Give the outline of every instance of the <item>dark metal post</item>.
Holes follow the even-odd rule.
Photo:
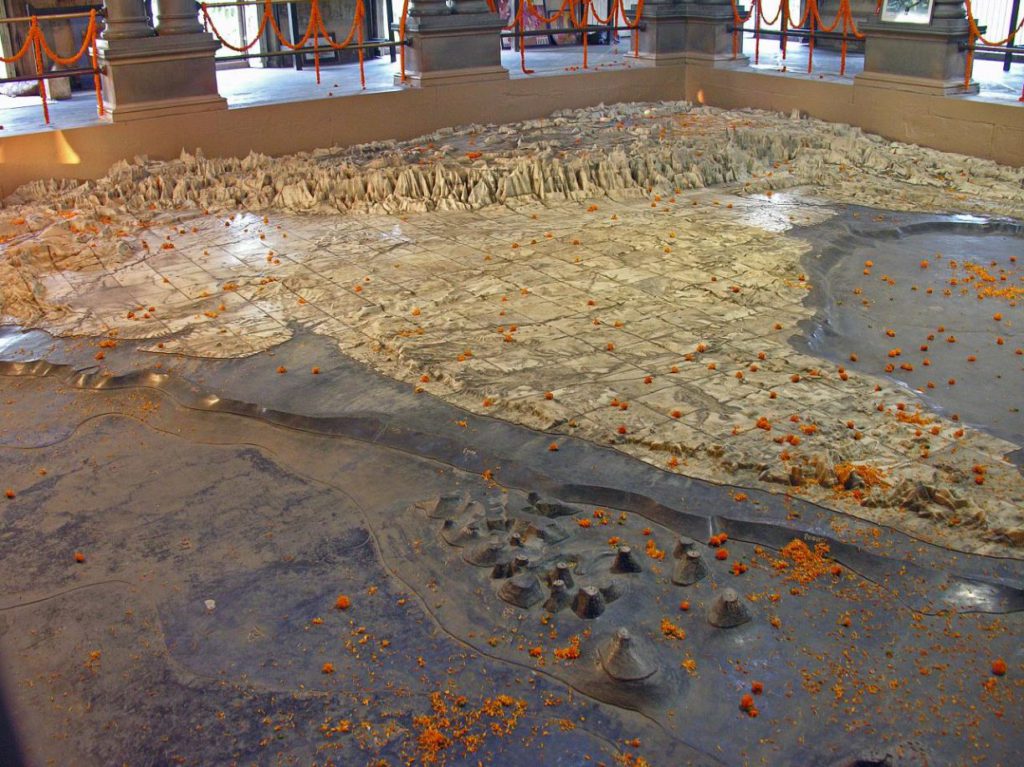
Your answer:
[[[1020,9],[1020,0],[1013,0],[1010,16],[1009,27],[1008,31],[1009,39],[1007,44],[1009,49],[1015,46],[1015,37],[1014,33],[1018,20]],[[1003,71],[1009,71],[1013,60],[1013,51],[1007,50],[1002,67]]]
[[[299,26],[297,8],[297,4],[293,2],[287,5],[289,29],[292,44],[294,45],[300,37],[299,34]],[[297,50],[293,58],[293,63],[296,70],[303,70],[303,57],[302,52]]]

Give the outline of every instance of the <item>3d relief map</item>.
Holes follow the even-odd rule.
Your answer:
[[[279,157],[121,162],[96,182],[35,182],[19,188],[0,211],[0,569],[0,679],[14,765],[116,765],[1019,765],[1024,717],[1024,417],[1024,170],[887,141],[845,126],[790,115],[668,102],[597,107],[507,126],[469,126],[417,138]]]

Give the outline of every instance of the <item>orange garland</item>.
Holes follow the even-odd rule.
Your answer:
[[[770,20],[764,13],[763,0],[752,0],[751,9],[745,17],[740,14],[737,0],[731,0],[734,21],[733,38],[733,58],[737,57],[739,53],[738,37],[742,32],[742,26],[753,16],[755,20],[755,63],[759,63],[761,24],[773,25],[782,17],[789,26],[799,28],[807,24],[809,37],[808,73],[813,70],[814,34],[816,30],[831,33],[842,25],[841,64],[840,75],[845,75],[848,44],[848,36],[852,35],[855,39],[862,40],[866,36],[860,33],[852,16],[852,8],[849,0],[841,0],[835,19],[828,25],[821,18],[817,0],[808,0],[803,16],[799,21],[793,19],[790,14],[789,0],[782,0],[776,13]],[[787,36],[784,31],[781,37],[781,48],[782,58],[786,59],[786,48]],[[881,8],[881,0],[877,6]]]
[[[593,0],[562,0],[561,6],[551,16],[545,16],[534,4],[533,0],[522,0],[516,14],[504,29],[515,30],[519,49],[521,70],[525,74],[532,74],[535,70],[527,69],[525,61],[524,37],[529,36],[543,36],[546,30],[526,30],[525,25],[525,16],[526,12],[542,24],[552,24],[564,18],[570,26],[582,32],[583,68],[589,68],[588,53],[589,42],[586,30],[589,25],[589,15],[592,13],[596,22],[600,25],[612,24],[616,19],[620,20],[623,26],[633,31],[633,57],[639,57],[639,37],[637,33],[642,19],[644,0],[639,0],[635,20],[631,24],[625,14],[624,0],[612,0],[611,6],[606,17],[602,18],[593,7]],[[489,7],[496,12],[495,0],[488,0]]]
[[[312,37],[313,44],[314,65],[317,85],[321,83],[320,68],[320,43],[322,39],[332,50],[340,50],[350,45],[353,39],[357,39],[361,86],[365,89],[365,81],[362,22],[365,18],[365,9],[363,0],[356,0],[355,14],[347,36],[341,43],[336,43],[331,40],[325,26],[319,6],[319,0],[310,0],[310,18],[302,37],[293,43],[286,40],[273,15],[272,0],[265,0],[259,28],[253,40],[239,47],[230,43],[222,36],[211,18],[206,3],[199,3],[204,19],[204,23],[224,46],[231,50],[241,53],[247,52],[259,42],[269,24],[281,46],[293,51],[303,48]],[[408,3],[407,1],[402,14],[402,32],[404,27]],[[402,54],[402,71],[404,80],[404,48]]]
[[[94,83],[98,107],[98,114],[102,117],[105,113],[102,98],[98,53],[96,43],[98,36],[95,9],[89,11],[89,23],[84,35],[82,45],[77,53],[68,57],[61,57],[49,47],[39,25],[37,16],[31,16],[29,30],[21,49],[10,58],[0,56],[2,63],[15,63],[28,54],[30,47],[33,51],[37,70],[40,76],[38,83],[45,123],[49,124],[50,120],[45,87],[45,75],[44,55],[56,64],[70,66],[76,63],[84,56],[90,56],[94,77]]]
[[[983,44],[994,47],[1006,45],[1024,28],[1024,17],[1013,31],[1005,38],[999,41],[992,41],[985,38],[976,24],[970,0],[965,0],[967,18],[969,25],[969,37],[964,82],[965,88],[969,87],[973,70],[974,52],[977,40],[981,40]],[[1024,102],[1024,89],[1019,101]]]
[[[758,0],[753,0],[750,12],[744,18],[740,13],[736,0],[732,0],[731,4],[732,8],[734,25],[733,24],[732,43],[732,55],[733,59],[737,58],[740,50],[739,37],[742,31],[742,27],[751,17],[757,10]]]
[[[399,30],[399,39],[403,44],[399,47],[400,63],[400,81],[404,84],[407,80],[406,70],[405,41],[406,27],[409,5],[409,0],[404,0],[400,21]],[[488,0],[489,5],[492,5],[494,0]],[[492,6],[491,11],[495,10]]]

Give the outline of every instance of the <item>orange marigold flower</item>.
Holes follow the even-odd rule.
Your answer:
[[[721,548],[716,551],[715,556],[717,560],[723,561],[727,559],[729,555],[727,549]]]
[[[80,551],[76,551],[74,554],[74,561],[77,563],[84,563],[86,559],[84,553]]]
[[[665,551],[657,548],[654,538],[648,538],[645,548],[645,552],[650,558],[661,561],[665,559]]]
[[[664,636],[675,639],[682,640],[686,639],[686,633],[684,629],[674,624],[667,618],[663,618],[661,622],[661,630]]]
[[[992,674],[998,676],[1004,676],[1007,672],[1007,663],[1002,659],[997,659],[992,662],[991,667]]]
[[[345,595],[339,595],[336,600],[335,604],[335,608],[341,610],[347,610],[351,605],[351,601],[349,597]]]
[[[569,645],[563,648],[557,648],[552,651],[556,658],[562,660],[574,660],[580,658],[580,639],[578,635],[575,635],[569,639]]]
[[[552,452],[557,452],[559,449],[558,443],[553,442],[548,445],[548,450]]]
[[[323,663],[323,665],[321,670],[323,674],[332,674],[335,670],[333,664],[329,662]]]
[[[759,695],[763,693],[764,686],[762,682],[754,681],[751,686],[751,692],[755,695]]]

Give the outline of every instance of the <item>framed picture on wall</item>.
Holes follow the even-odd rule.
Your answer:
[[[934,0],[884,0],[880,19],[885,22],[890,22],[914,24],[928,24],[931,19]]]

